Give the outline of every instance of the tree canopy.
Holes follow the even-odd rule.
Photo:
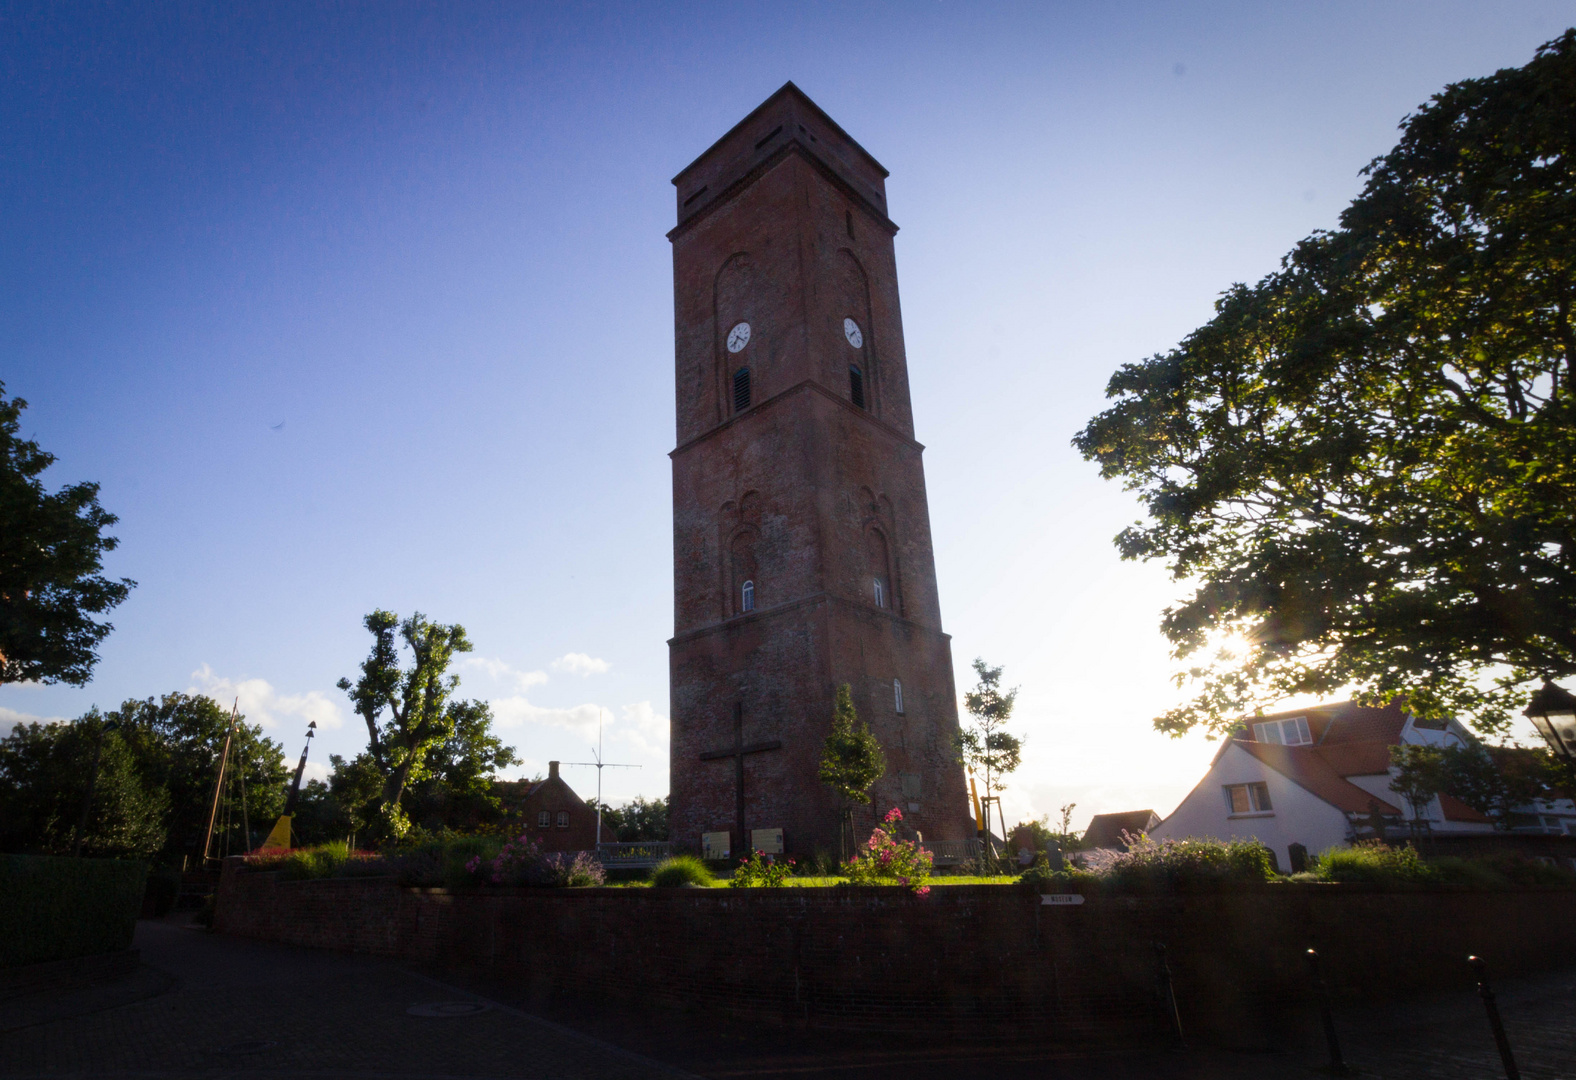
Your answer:
[[[1576,147],[1576,30],[1542,47],[1527,66],[1451,85],[1403,121],[1398,146],[1366,167],[1364,189],[1332,229],[1307,237],[1258,285],[1234,285],[1217,303],[1215,317],[1166,354],[1120,368],[1107,387],[1115,402],[1076,437],[1075,447],[1140,496],[1149,517],[1116,537],[1124,558],[1164,560],[1192,594],[1164,612],[1162,626],[1195,696],[1154,721],[1163,732],[1225,731],[1252,709],[1290,696],[1353,689],[1364,702],[1403,697],[1417,716],[1468,718],[1483,733],[1503,733],[1530,682],[1576,674]]]
[[[0,382],[0,551],[0,684],[30,681],[84,685],[98,659],[96,649],[114,626],[93,619],[123,602],[135,583],[129,579],[109,580],[101,574],[103,554],[117,547],[117,539],[102,532],[118,520],[99,505],[97,483],[76,483],[50,495],[38,477],[57,459],[33,441],[19,438],[20,416],[27,403],[21,398],[6,399]]]
[[[871,799],[868,790],[886,771],[886,761],[879,742],[859,718],[851,697],[851,687],[846,683],[839,686],[835,697],[832,728],[825,740],[818,776],[822,783],[832,788],[844,803],[869,803]]]
[[[420,791],[424,783],[445,770],[464,789],[475,795],[485,769],[514,762],[513,752],[490,734],[491,711],[484,702],[451,700],[460,678],[447,672],[454,655],[473,649],[462,626],[433,623],[419,612],[402,621],[393,613],[378,609],[362,620],[375,642],[355,684],[343,678],[336,685],[346,692],[368,728],[368,750],[352,764],[361,775],[346,778],[346,790],[368,786],[366,776],[374,773],[380,779],[376,822],[368,822],[379,839],[398,838],[408,830],[412,820],[402,803],[408,784]],[[398,643],[402,642],[411,655],[411,666],[402,669]]]

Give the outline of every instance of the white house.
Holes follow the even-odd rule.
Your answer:
[[[1192,837],[1257,838],[1273,850],[1283,869],[1295,864],[1293,844],[1311,855],[1413,820],[1412,808],[1391,789],[1390,747],[1397,744],[1467,746],[1476,740],[1458,723],[1417,720],[1395,704],[1376,709],[1345,702],[1252,718],[1241,732],[1224,743],[1204,778],[1167,818],[1149,832],[1156,839]],[[1441,795],[1421,812],[1435,836],[1494,832],[1491,820],[1450,795]],[[1564,814],[1551,827],[1543,817],[1536,831],[1566,832]],[[1571,808],[1570,824],[1576,827],[1576,808]]]

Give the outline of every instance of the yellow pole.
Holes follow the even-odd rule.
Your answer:
[[[985,831],[981,808],[973,775],[970,772],[969,783],[977,831],[977,835],[983,838]]]

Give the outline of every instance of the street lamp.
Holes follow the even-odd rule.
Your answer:
[[[1557,757],[1569,765],[1576,765],[1576,695],[1546,680],[1541,689],[1535,692],[1524,712]]]

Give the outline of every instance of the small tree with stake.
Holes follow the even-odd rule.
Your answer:
[[[859,718],[851,699],[850,686],[845,683],[838,688],[835,699],[832,730],[826,738],[818,778],[837,793],[840,801],[840,859],[845,862],[851,857],[853,848],[852,809],[854,803],[870,803],[869,787],[886,772],[886,762],[879,742]]]
[[[1004,692],[999,688],[1003,667],[990,667],[979,657],[972,664],[980,681],[973,690],[965,694],[965,706],[973,721],[973,725],[958,732],[958,746],[962,763],[984,773],[986,813],[995,793],[1005,788],[1000,778],[1016,770],[1020,764],[1022,740],[1005,730],[1015,706],[1017,687]],[[988,818],[985,824],[989,832]]]

